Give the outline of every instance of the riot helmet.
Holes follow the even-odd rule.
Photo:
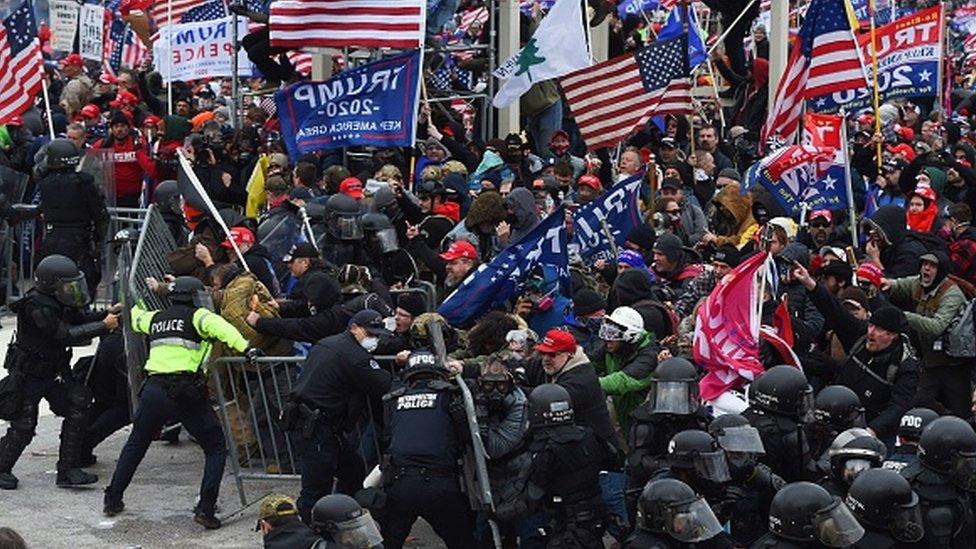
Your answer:
[[[47,159],[46,166],[49,171],[56,171],[67,172],[74,171],[80,162],[80,154],[78,148],[69,139],[59,138],[51,141],[47,146]]]
[[[311,515],[311,527],[317,534],[334,542],[345,548],[366,549],[380,546],[383,540],[378,528],[368,510],[362,508],[356,500],[346,494],[330,494],[319,499],[312,508]]]
[[[771,501],[769,515],[769,530],[777,537],[800,542],[819,542],[830,547],[845,547],[857,542],[864,535],[864,530],[852,513],[840,499],[832,496],[823,488],[815,484],[806,481],[791,483],[779,490]]]
[[[645,332],[643,317],[635,309],[625,306],[619,306],[609,315],[605,316],[599,330],[599,338],[606,341],[622,341],[628,344],[636,344]]]
[[[530,428],[538,428],[556,426],[573,423],[573,410],[570,395],[564,387],[556,384],[547,383],[538,386],[529,394],[530,418]]]
[[[855,479],[849,488],[845,502],[854,515],[862,524],[883,531],[889,531],[896,540],[909,543],[918,542],[924,536],[923,522],[917,494],[912,490],[908,481],[899,473],[890,469],[876,468],[865,471]]]
[[[750,385],[748,398],[750,405],[772,413],[789,417],[798,421],[809,422],[813,401],[812,389],[808,383],[802,371],[795,367],[788,365],[779,365],[769,369]]]
[[[419,376],[432,377],[439,377],[443,379],[447,379],[449,372],[437,359],[435,355],[429,351],[420,350],[411,352],[407,360],[407,365],[402,374],[403,379],[408,382],[414,380]]]
[[[159,210],[163,214],[170,214],[178,216],[183,216],[182,199],[181,194],[176,180],[166,180],[157,185],[153,192],[153,200]]]
[[[399,249],[398,237],[395,229],[387,216],[381,213],[369,212],[362,215],[362,223],[364,232],[369,241],[373,243],[378,250],[382,253],[389,253]]]
[[[206,289],[203,283],[195,277],[189,276],[179,276],[170,285],[170,290],[168,296],[171,302],[175,304],[186,305],[203,306],[203,300],[201,294],[206,293]]]
[[[334,238],[345,241],[355,241],[363,238],[363,224],[359,202],[353,198],[342,193],[338,193],[331,196],[326,203],[327,219],[327,225],[329,233]]]
[[[723,483],[732,480],[727,459],[724,451],[709,433],[699,430],[684,430],[673,436],[668,446],[668,457],[672,469],[681,470],[694,470],[697,477],[703,480],[719,483]]]
[[[743,416],[738,414],[724,414],[712,420],[708,427],[708,432],[715,438],[719,445],[725,452],[732,478],[738,480],[746,478],[753,473],[757,460],[757,456],[766,453],[759,431]]]
[[[902,417],[897,432],[897,436],[904,442],[917,444],[925,427],[941,416],[938,413],[928,408],[920,407],[908,410]]]
[[[55,254],[43,258],[35,269],[34,274],[35,289],[39,292],[54,297],[59,302],[67,307],[82,308],[89,304],[91,298],[88,291],[88,286],[84,275],[73,260],[63,255]]]
[[[390,221],[394,222],[400,219],[403,215],[398,205],[394,191],[387,185],[381,185],[375,189],[369,197],[368,203],[372,211],[384,214]]]
[[[644,488],[639,499],[637,509],[637,525],[642,530],[665,534],[678,541],[685,543],[695,543],[712,539],[722,531],[722,527],[708,503],[694,492],[687,484],[675,479],[660,479],[648,482]]]
[[[813,417],[816,423],[831,427],[838,432],[855,427],[864,427],[864,409],[857,394],[848,387],[841,385],[832,385],[824,388],[817,395],[814,401]]]
[[[863,471],[881,466],[887,453],[885,445],[864,428],[852,428],[840,433],[833,442],[827,452],[831,468],[830,472],[833,478],[849,484]]]
[[[684,358],[672,357],[660,363],[651,375],[647,400],[650,413],[686,415],[694,414],[699,408],[700,404],[697,368],[690,362]]]
[[[935,420],[924,429],[918,444],[918,454],[921,464],[927,468],[947,476],[951,482],[961,489],[970,492],[976,492],[976,431],[963,419],[953,416],[944,416]]]

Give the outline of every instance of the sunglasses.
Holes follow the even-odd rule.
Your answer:
[[[810,223],[810,227],[813,228],[825,228],[829,227],[829,223],[825,221],[815,221]]]
[[[670,215],[678,215],[681,213],[681,209],[676,209],[674,210],[667,210],[666,213]]]

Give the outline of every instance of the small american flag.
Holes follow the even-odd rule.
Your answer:
[[[223,0],[214,0],[195,7],[186,11],[179,20],[180,23],[202,22],[219,19],[227,16],[228,14],[226,5]]]
[[[657,42],[632,54],[625,55],[569,74],[560,79],[567,101],[587,145],[591,149],[613,146],[655,115],[668,114],[686,114],[692,112],[691,97],[691,83],[687,52],[687,32],[669,39]]]
[[[0,124],[4,124],[12,118],[26,111],[33,103],[35,95],[40,91],[43,72],[43,63],[37,29],[31,2],[27,0],[2,21],[0,28]]]
[[[278,0],[270,6],[270,38],[272,47],[296,49],[311,47],[386,47],[399,49],[416,48],[422,42],[422,31],[425,14],[425,4],[420,0]]]

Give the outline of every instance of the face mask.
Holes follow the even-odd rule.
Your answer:
[[[558,156],[563,156],[568,152],[569,148],[568,144],[566,145],[551,145],[552,151]]]
[[[372,336],[368,336],[361,341],[360,344],[363,349],[370,353],[371,353],[377,349],[379,341],[377,337]]]

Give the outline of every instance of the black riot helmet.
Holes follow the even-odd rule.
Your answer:
[[[312,508],[311,515],[311,529],[321,536],[336,543],[343,548],[367,549],[380,546],[382,537],[376,524],[372,518],[368,510],[362,508],[356,500],[346,494],[330,494],[319,499]]]
[[[337,239],[347,241],[355,241],[363,238],[363,226],[360,205],[354,198],[341,193],[331,195],[326,204],[327,227],[330,235]]]
[[[721,448],[725,450],[727,454],[734,453],[741,453],[764,454],[765,450],[758,430],[749,423],[748,419],[739,414],[724,414],[713,419],[708,425],[708,433],[713,436]]]
[[[846,547],[855,543],[863,536],[864,530],[852,513],[840,499],[832,496],[823,488],[815,484],[806,481],[791,483],[779,490],[771,501],[769,515],[769,528],[771,533],[780,538],[802,542],[819,542],[830,547]]]
[[[849,485],[861,473],[869,469],[881,466],[887,454],[887,450],[884,444],[864,428],[851,428],[839,434],[834,440],[827,452],[830,463],[830,472],[832,477]]]
[[[908,410],[902,417],[897,431],[897,435],[903,443],[917,444],[925,427],[941,416],[938,413],[928,408],[920,407]]]
[[[841,385],[832,385],[824,388],[818,393],[814,401],[813,415],[815,422],[831,427],[839,431],[864,426],[864,409],[857,394],[848,387]]]
[[[705,480],[721,483],[731,480],[731,476],[727,459],[724,451],[709,433],[699,430],[684,430],[673,436],[668,446],[668,457],[672,469],[693,470],[698,478]]]
[[[698,378],[698,369],[686,359],[674,357],[661,362],[651,375],[647,399],[650,412],[655,413],[683,415],[689,415],[695,413],[700,405]]]
[[[926,467],[949,477],[950,481],[962,490],[976,493],[976,431],[963,419],[953,416],[944,416],[935,420],[924,429],[918,444],[918,454],[921,464]]]
[[[62,304],[69,307],[82,308],[90,302],[87,283],[84,275],[73,260],[63,255],[55,254],[43,258],[35,269],[34,274],[35,289],[39,292],[53,297]]]
[[[181,216],[183,213],[181,202],[181,195],[178,184],[175,180],[166,180],[157,185],[153,192],[153,201],[161,213]]]
[[[395,229],[387,216],[381,213],[369,212],[362,215],[362,222],[364,233],[367,239],[375,244],[376,248],[382,253],[389,253],[395,251],[399,248],[397,233]]]
[[[443,379],[447,379],[449,372],[437,359],[435,355],[429,351],[420,350],[411,352],[407,360],[407,365],[402,374],[404,381],[411,381],[418,378],[418,376],[435,377],[439,377]]]
[[[206,291],[204,284],[196,277],[188,276],[179,276],[171,284],[168,296],[171,302],[175,304],[190,305],[200,305],[199,294]]]
[[[919,541],[924,536],[923,522],[917,494],[912,490],[908,481],[899,473],[889,469],[878,468],[865,471],[855,479],[849,488],[845,503],[861,524],[883,531],[888,531],[896,539],[903,542],[912,543]]]
[[[808,421],[813,402],[812,390],[804,375],[798,368],[787,365],[779,365],[769,369],[749,386],[749,404],[765,411],[784,416],[800,421]]]
[[[78,148],[70,140],[61,138],[52,140],[47,146],[47,157],[46,166],[49,171],[56,172],[54,171],[67,172],[74,171],[80,162],[80,154]]]
[[[393,222],[398,221],[403,215],[397,202],[395,193],[389,186],[384,184],[379,186],[369,197],[369,204],[372,211],[384,214]]]
[[[538,386],[529,394],[530,416],[530,427],[535,428],[573,424],[573,410],[570,395],[564,387],[556,384],[547,383]]]
[[[675,479],[660,479],[648,482],[644,488],[638,501],[637,512],[637,525],[642,530],[665,534],[678,541],[685,543],[695,543],[712,539],[722,531],[722,527],[708,503],[694,492],[687,484]]]

